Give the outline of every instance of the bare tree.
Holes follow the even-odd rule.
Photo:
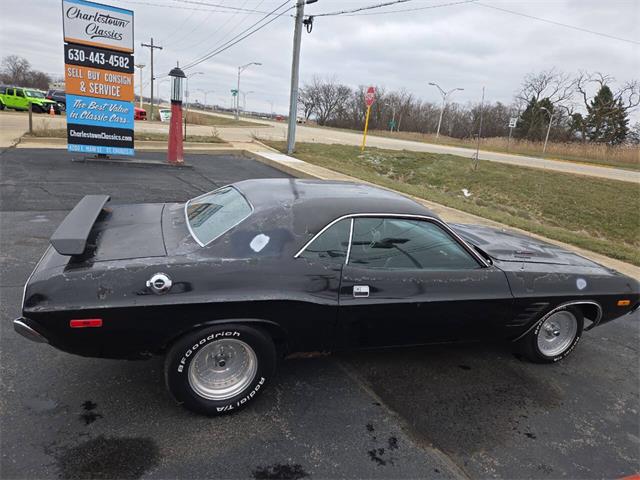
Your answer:
[[[13,85],[27,87],[38,88],[43,90],[48,89],[51,82],[50,76],[43,72],[32,70],[29,62],[25,58],[14,55],[10,55],[3,58],[0,70],[0,82]]]
[[[546,97],[555,106],[562,105],[571,100],[574,93],[574,83],[569,75],[553,68],[548,70],[537,73],[530,73],[526,75],[521,85],[521,89],[516,96],[517,100],[525,104],[534,99],[536,103]]]
[[[615,79],[611,76],[599,72],[591,73],[581,71],[574,81],[575,89],[582,98],[585,108],[589,107],[590,98],[592,98],[594,92],[605,86],[610,86],[615,83]],[[626,112],[632,111],[640,105],[640,83],[637,79],[625,83],[614,91],[613,89],[613,99],[612,106],[620,105]]]
[[[3,58],[1,70],[3,82],[18,85],[23,84],[31,69],[31,65],[25,58],[14,55],[9,55]]]

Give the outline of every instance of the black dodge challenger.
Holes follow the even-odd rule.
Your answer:
[[[14,321],[16,331],[31,340],[48,343],[64,351],[85,356],[130,359],[166,354],[166,383],[173,397],[190,409],[210,415],[238,410],[251,401],[272,378],[278,358],[302,353],[500,338],[514,343],[526,358],[538,362],[556,362],[571,353],[584,331],[634,311],[639,305],[639,282],[561,248],[510,232],[481,226],[448,225],[423,206],[394,192],[361,184],[305,180],[271,179],[238,182],[180,204],[110,205],[108,195],[85,196],[56,230],[47,250],[25,285],[21,318]]]

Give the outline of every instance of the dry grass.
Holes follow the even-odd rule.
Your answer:
[[[636,170],[640,169],[640,146],[617,146],[613,147],[601,144],[581,143],[574,142],[568,143],[562,143],[548,142],[546,157],[554,159],[583,162]],[[481,139],[480,146],[482,150],[526,155],[538,157],[542,156],[543,142],[536,142],[512,139],[510,143],[506,137],[492,137]],[[434,134],[423,134],[415,132],[393,132],[378,130],[370,132],[374,135],[429,143],[472,148],[476,148],[476,139],[458,139],[441,135],[438,139]]]
[[[640,220],[637,214],[640,196],[637,184],[503,164],[497,162],[481,161],[478,170],[474,170],[469,159],[451,155],[368,148],[364,154],[356,146],[297,143],[295,156],[305,161],[403,192],[593,251],[640,266]],[[285,142],[264,141],[282,152],[286,147]],[[472,194],[467,199],[461,189],[468,189]]]
[[[225,127],[261,127],[267,125],[241,120],[236,121],[236,120],[228,117],[208,114],[195,110],[188,110],[185,116],[188,124],[199,125]],[[160,107],[154,105],[154,120],[159,121],[159,116],[158,109],[167,107]],[[148,115],[150,112],[150,104],[142,104]]]

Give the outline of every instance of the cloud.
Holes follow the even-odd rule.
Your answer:
[[[622,42],[471,4],[466,4],[412,12],[352,17],[316,17],[312,34],[302,33],[301,82],[308,81],[315,75],[332,76],[351,86],[374,84],[385,86],[387,91],[402,88],[425,100],[439,102],[439,93],[427,83],[434,80],[447,88],[462,87],[455,97],[458,102],[478,101],[484,84],[488,100],[510,102],[525,73],[554,67],[572,73],[582,70],[606,72],[621,82],[637,77],[640,70],[640,46]],[[191,70],[205,72],[190,80],[191,96],[202,100],[202,90],[216,92],[207,98],[227,106],[237,79],[237,66],[252,61],[262,62],[263,66],[248,68],[242,75],[242,89],[256,92],[247,97],[247,108],[269,111],[272,101],[277,112],[285,113],[288,105],[293,29],[292,16],[283,16],[250,38]],[[100,0],[135,11],[136,61],[149,64],[149,52],[138,45],[151,37],[164,48],[156,54],[156,74],[166,73],[179,60],[183,65],[228,40],[260,18],[258,14],[224,13],[174,0]],[[26,57],[38,70],[63,75],[63,51],[60,0],[3,0],[3,14],[0,20],[0,46],[4,55],[13,53]],[[571,0],[515,2],[483,0],[486,4],[610,34],[640,41],[640,1]],[[307,15],[373,4],[377,0],[321,0],[306,7]],[[266,11],[274,9],[283,0],[211,0],[219,4]],[[388,10],[444,3],[438,0],[415,0]],[[168,88],[166,81],[160,88],[163,94]],[[149,68],[142,72],[148,82]]]

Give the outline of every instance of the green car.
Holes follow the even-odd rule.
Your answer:
[[[29,105],[32,104],[32,110],[37,113],[49,113],[52,105],[56,114],[60,114],[61,110],[59,105],[54,101],[47,99],[44,93],[38,90],[27,88],[8,86],[2,86],[0,89],[0,110],[9,109],[25,111],[29,109]]]

